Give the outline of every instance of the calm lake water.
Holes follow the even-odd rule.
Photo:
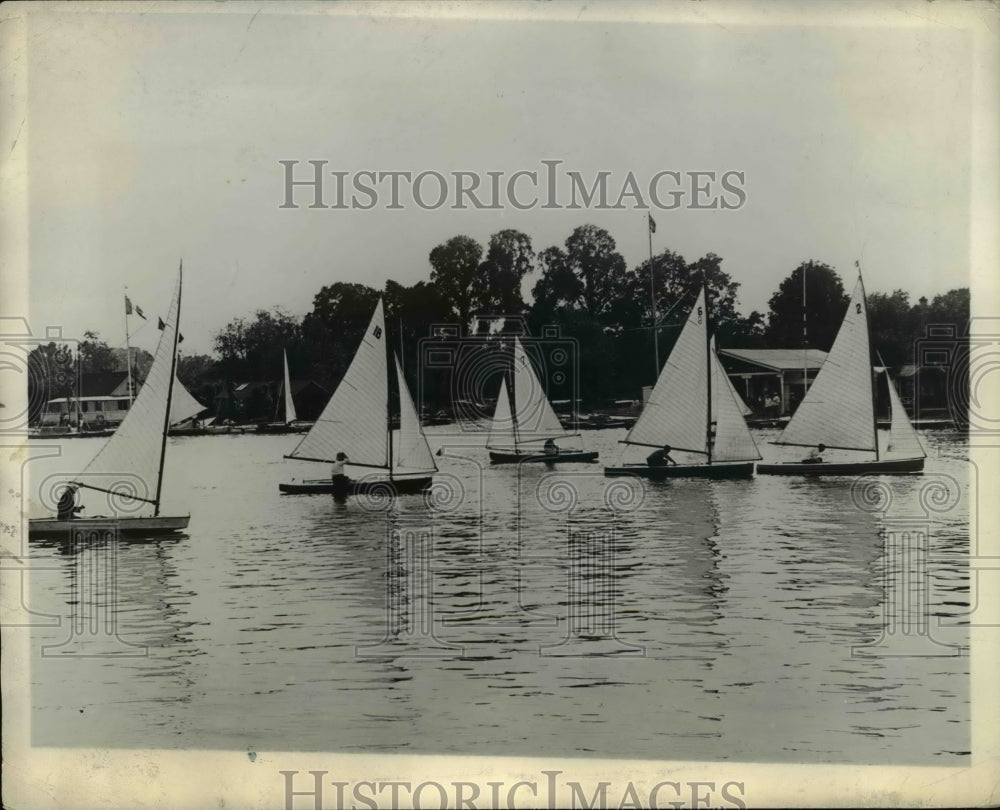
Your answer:
[[[747,481],[677,481],[640,487],[602,476],[600,465],[490,467],[485,448],[457,446],[448,427],[428,430],[432,449],[445,448],[432,504],[414,495],[393,504],[277,494],[278,481],[326,474],[324,466],[282,460],[300,436],[191,437],[169,440],[164,513],[192,513],[187,534],[74,551],[65,543],[32,541],[31,609],[64,618],[60,626],[33,629],[32,738],[38,746],[193,748],[627,757],[634,758],[962,765],[970,748],[967,442],[954,432],[921,432],[929,453],[926,475],[879,478],[863,492],[850,478],[812,479],[761,476]],[[64,441],[61,457],[31,462],[36,482],[54,471],[78,472],[102,441]],[[609,463],[618,460],[622,430],[587,432],[583,439]],[[110,559],[116,565],[111,592],[96,575]],[[754,433],[767,456],[773,432]],[[117,623],[117,637],[107,632],[105,610]],[[72,612],[87,620],[72,634]]]

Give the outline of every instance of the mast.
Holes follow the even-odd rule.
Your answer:
[[[128,376],[128,385],[130,408],[134,402],[133,386],[132,379],[132,373],[128,324],[128,319],[129,308],[127,305],[125,309],[124,319],[126,343],[126,361]]]
[[[806,264],[802,264],[802,292],[803,336],[802,340],[803,352],[803,400],[808,391],[808,364],[807,309],[806,272]]]
[[[709,335],[709,298],[707,284],[707,273],[704,267],[702,271],[703,291],[705,302],[705,309],[704,316],[705,320],[706,370],[707,395],[706,400],[706,439],[707,463],[711,466],[714,439],[712,417],[712,374],[711,341]]]
[[[82,427],[81,404],[80,399],[82,391],[82,367],[80,350],[78,349],[77,353],[76,396],[76,427],[77,431],[82,431]]]
[[[512,427],[514,438],[514,450],[517,451],[519,440],[519,432],[517,416],[517,401],[514,395],[514,388],[516,375],[514,367],[516,360],[516,336],[512,345],[512,362],[509,371],[504,372],[510,374],[510,382],[507,393],[511,416]]]
[[[867,310],[867,296],[864,286],[862,274],[859,261],[856,260],[855,265],[858,270],[859,282],[861,286],[862,298],[864,302],[864,310],[869,347],[869,355],[866,359],[868,367],[869,378],[871,382],[871,397],[872,401],[871,414],[871,420],[873,435],[873,439],[876,457],[877,462],[880,458],[880,454],[878,436],[876,406],[876,388],[874,374],[871,361],[871,348],[873,344],[871,334],[871,328]]]
[[[182,279],[182,260],[180,261],[177,296],[178,303],[174,329],[173,344],[171,354],[171,367],[167,395],[167,406],[165,412],[158,471],[155,501],[154,516],[159,516],[164,463],[165,459],[165,450],[169,426],[172,391],[176,371],[177,345],[181,307]]]
[[[392,481],[394,459],[393,458],[393,449],[391,403],[391,396],[390,387],[388,383],[389,372],[387,364],[386,405],[386,421],[388,448],[387,463],[389,480]],[[388,335],[385,344],[385,351],[388,352]],[[402,421],[402,416],[400,412],[400,426]],[[402,392],[398,392],[400,397]]]
[[[652,242],[652,234],[655,228],[655,224],[651,216],[647,213],[648,221],[649,255],[650,271],[651,311],[652,331],[654,346],[654,359],[655,365],[654,378],[654,386],[660,372],[660,367],[658,357],[658,325],[656,309],[655,284],[655,274],[653,261]]]

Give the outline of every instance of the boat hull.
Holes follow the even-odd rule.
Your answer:
[[[294,494],[307,495],[321,494],[339,496],[345,496],[363,494],[379,494],[384,493],[386,484],[391,485],[394,495],[415,494],[426,490],[432,483],[432,477],[428,477],[374,481],[350,481],[347,486],[335,485],[328,479],[305,480],[300,482],[283,483],[279,484],[279,491],[283,494]]]
[[[74,532],[103,529],[115,524],[119,535],[134,535],[148,536],[182,531],[188,527],[190,516],[126,517],[117,519],[100,517],[92,518],[76,518],[69,520],[54,518],[29,519],[29,537],[41,536],[64,535]]]
[[[599,452],[561,452],[555,455],[551,455],[532,453],[524,453],[497,451],[489,451],[491,463],[585,463],[596,462],[599,456]]]
[[[696,478],[719,479],[753,478],[755,462],[738,462],[732,463],[676,465],[653,467],[644,464],[628,465],[620,467],[604,467],[605,477],[634,476],[656,481],[677,478]]]
[[[794,462],[775,464],[757,464],[757,474],[791,476],[798,475],[821,476],[879,474],[909,474],[923,472],[924,457],[914,458],[882,460],[877,461],[836,463],[824,462],[820,463]]]

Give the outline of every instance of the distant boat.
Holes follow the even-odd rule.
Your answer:
[[[78,477],[68,483],[83,489],[106,493],[111,510],[123,513],[106,516],[75,517],[71,519],[49,518],[29,520],[29,536],[64,534],[93,527],[100,528],[114,520],[120,533],[149,535],[182,530],[188,526],[190,516],[165,516],[160,514],[164,464],[176,369],[178,325],[181,302],[182,277],[179,271],[177,285],[151,368],[133,404],[117,429]],[[153,515],[134,515],[136,502],[153,506]]]
[[[926,455],[886,371],[891,413],[889,439],[885,455],[880,451],[875,410],[875,379],[871,359],[870,337],[865,290],[860,272],[849,306],[833,346],[812,385],[775,444],[830,449],[874,453],[874,459],[838,462],[790,462],[758,465],[757,473],[779,475],[857,475],[869,473],[917,473],[922,471]]]
[[[598,459],[598,452],[559,449],[553,453],[551,446],[558,440],[564,441],[576,435],[564,429],[547,398],[541,384],[519,339],[514,337],[512,370],[513,408],[505,377],[502,382],[487,442],[491,461],[495,463],[552,462],[592,462]]]
[[[186,388],[175,375],[172,392],[169,423],[171,427],[176,427],[192,421],[199,414],[206,409]]]
[[[646,462],[604,468],[605,476],[635,475],[655,480],[679,477],[728,478],[753,477],[754,461],[761,458],[744,420],[743,408],[715,352],[714,341],[708,339],[708,315],[704,285],[638,419],[622,443],[628,445],[662,449],[669,445],[671,452],[683,452],[705,456],[705,462],[671,464],[652,466]]]
[[[296,412],[291,390],[287,351],[283,351],[284,368],[284,374],[275,415],[275,422],[257,425],[257,433],[285,433],[293,431],[292,424],[297,421]],[[279,418],[278,410],[283,403],[284,419]]]
[[[383,305],[381,298],[350,366],[324,410],[311,429],[287,458],[332,464],[338,453],[346,453],[348,466],[383,471],[386,478],[367,478],[351,482],[346,494],[357,494],[389,483],[396,494],[418,492],[428,487],[437,468],[423,432],[397,356],[394,360],[400,407],[400,427],[395,441],[390,422],[388,352],[386,344]],[[288,494],[338,494],[330,478],[279,484],[279,491]]]

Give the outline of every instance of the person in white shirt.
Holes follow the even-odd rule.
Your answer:
[[[334,487],[335,491],[345,491],[350,481],[345,472],[345,467],[348,461],[347,455],[342,452],[338,452],[335,459],[331,467],[331,481]]]
[[[826,448],[824,444],[820,443],[817,448],[812,448],[807,456],[802,461],[802,463],[822,463],[823,459],[821,455]]]

